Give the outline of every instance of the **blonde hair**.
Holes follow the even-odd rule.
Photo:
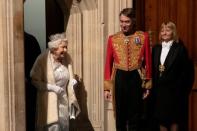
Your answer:
[[[50,41],[48,42],[48,46],[50,50],[57,48],[58,48],[58,46],[62,43],[60,42],[64,42],[68,43],[68,41],[64,32],[62,33],[60,33],[54,34],[49,37]]]
[[[160,31],[160,33],[162,29],[166,27],[167,28],[171,29],[173,33],[173,37],[172,35],[174,41],[178,42],[178,37],[177,33],[176,26],[173,22],[169,21],[170,22],[164,22],[161,24]],[[163,41],[161,37],[161,32],[159,35],[159,40],[162,42]]]

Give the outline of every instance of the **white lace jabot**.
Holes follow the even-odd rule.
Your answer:
[[[173,41],[174,40],[172,40],[167,42],[163,41],[162,44],[162,49],[160,59],[161,64],[163,65],[167,56],[168,53],[172,45]]]

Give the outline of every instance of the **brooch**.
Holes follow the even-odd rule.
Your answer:
[[[161,78],[162,74],[165,70],[165,66],[160,64],[159,67],[160,76]]]

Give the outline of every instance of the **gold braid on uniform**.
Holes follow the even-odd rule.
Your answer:
[[[112,90],[114,83],[114,81],[110,80],[105,80],[104,83],[104,90],[108,91],[107,90],[109,91]]]
[[[152,88],[152,79],[147,80],[145,76],[145,69],[143,68],[139,69],[138,68],[138,72],[140,76],[140,77],[142,80],[142,86],[141,84],[142,88],[143,88],[148,90]]]

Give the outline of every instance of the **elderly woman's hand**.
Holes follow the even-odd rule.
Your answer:
[[[49,91],[52,91],[59,95],[59,94],[63,94],[64,93],[64,89],[58,86],[50,84],[48,84],[47,87]]]

